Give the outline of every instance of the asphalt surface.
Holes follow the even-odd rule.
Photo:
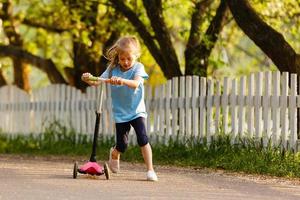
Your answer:
[[[65,200],[106,199],[112,200],[117,199],[153,199],[157,200],[162,199],[198,199],[231,200],[252,199],[267,200],[269,199],[276,200],[282,199],[287,200],[300,200],[300,182],[297,178],[292,180],[287,179],[232,173],[206,169],[181,168],[166,166],[156,166],[156,170],[159,178],[159,182],[150,182],[145,180],[146,173],[143,164],[121,163],[122,171],[117,174],[111,174],[111,180],[106,180],[104,175],[95,177],[86,175],[78,175],[77,179],[72,179],[74,158],[52,157],[35,157],[8,155],[0,155],[0,200],[29,200],[42,199],[40,200],[53,199]],[[85,160],[79,160],[79,164],[83,164]]]

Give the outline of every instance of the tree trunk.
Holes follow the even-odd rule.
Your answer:
[[[73,82],[75,87],[80,89],[83,90],[86,88],[86,87],[81,80],[81,77],[82,73],[86,72],[90,72],[91,74],[96,75],[97,70],[98,66],[98,62],[95,60],[90,56],[91,54],[87,46],[80,42],[73,42],[73,61],[74,65],[73,72]]]
[[[108,39],[104,44],[103,46],[102,55],[99,60],[99,68],[97,68],[96,75],[100,75],[105,71],[107,67],[108,61],[104,56],[105,55],[107,50],[115,43],[120,36],[120,32],[118,31],[112,31],[109,38]]]
[[[174,61],[174,55],[168,56],[168,49],[171,48],[173,49],[173,46],[169,46],[170,42],[166,41],[161,41],[168,36],[165,35],[160,38],[159,33],[165,34],[166,27],[156,27],[154,31],[156,30],[154,38],[147,29],[145,24],[139,19],[135,12],[124,3],[124,1],[118,0],[110,0],[110,1],[115,9],[123,14],[131,23],[139,34],[145,44],[153,57],[157,63],[160,67],[166,78],[171,78],[175,76],[181,76],[182,74],[179,66],[178,61]],[[153,17],[152,21],[158,20],[162,20],[160,15],[160,19],[155,19],[154,15],[157,16],[157,13],[149,13],[149,20],[151,16]],[[155,26],[158,26],[158,24],[165,26],[161,21],[156,24],[154,23]],[[165,42],[168,46],[160,46]],[[171,61],[168,59],[172,56]],[[166,55],[162,52],[167,52]],[[156,43],[155,39],[158,39]],[[162,32],[159,30],[162,29]],[[169,64],[173,63],[174,65]],[[157,44],[158,42],[159,46]]]
[[[161,0],[143,0],[143,3],[151,23],[151,26],[155,34],[155,37],[160,47],[160,50],[164,60],[165,66],[164,68],[166,72],[166,78],[170,79],[171,78],[175,76],[179,76],[182,75],[180,68],[179,62],[173,45],[171,39],[170,34],[168,30],[163,17],[162,8],[162,4]]]
[[[74,68],[69,67],[65,67],[64,70],[67,76],[67,77],[69,84],[75,86],[83,91],[85,90],[85,89],[88,85],[83,83],[81,80],[81,75],[85,72],[89,72],[93,74],[94,75],[98,76],[100,75],[106,70],[108,61],[104,56],[105,52],[108,47],[112,46],[114,42],[118,39],[120,33],[117,31],[113,31],[107,41],[106,41],[103,46],[102,56],[98,59],[99,61],[92,59],[91,56],[90,52],[88,51],[88,47],[87,47],[81,43],[77,42],[73,42],[73,49],[74,59],[73,57]]]
[[[228,8],[226,4],[226,0],[222,0],[216,12],[216,14],[212,20],[207,30],[200,43],[197,42],[193,35],[198,35],[198,39],[201,35],[195,31],[197,31],[196,27],[193,27],[194,31],[191,30],[191,37],[188,42],[185,54],[186,65],[185,72],[186,75],[191,75],[196,74],[205,78],[207,75],[208,60],[212,50],[213,49],[226,20]],[[200,21],[193,14],[192,21],[193,26],[196,26],[194,20]],[[202,9],[199,5],[195,9]],[[200,25],[199,23],[198,21],[198,25]]]
[[[284,38],[282,34],[278,32],[262,20],[251,6],[247,0],[227,0],[230,10],[237,24],[252,41],[270,58],[277,67],[279,71],[284,72],[296,73],[300,76],[300,60],[299,56]]]
[[[99,62],[100,58],[97,51],[96,53],[93,48],[98,42],[100,37],[98,29],[100,25],[99,19],[97,19],[99,11],[98,12],[99,5],[98,1],[87,2],[82,1],[79,5],[84,6],[90,12],[83,12],[80,18],[80,21],[85,23],[87,30],[91,30],[88,35],[90,40],[92,44],[88,46],[81,41],[76,35],[72,36],[76,39],[73,40],[73,68],[66,69],[68,75],[67,75],[71,85],[73,85],[77,88],[83,90],[88,86],[82,82],[81,77],[82,73],[86,72],[90,72],[94,75],[97,75],[105,70],[107,61],[105,60],[101,60],[102,63]],[[69,8],[71,14],[75,4],[79,3],[75,0],[69,0],[64,2]],[[109,33],[111,28],[109,26],[107,32]]]
[[[3,10],[3,19],[4,17],[3,24],[3,29],[11,45],[18,46],[22,48],[23,44],[23,40],[21,38],[14,25],[14,21],[13,10],[12,2],[11,0],[7,0],[7,1],[3,3],[2,12]],[[14,75],[14,84],[28,92],[30,90],[29,77],[29,66],[21,61],[19,58],[15,57],[12,61],[13,61]]]
[[[1,67],[0,68],[0,87],[5,86],[3,85],[7,85],[7,82],[3,74]]]
[[[21,88],[22,89],[28,92],[30,91],[29,76],[30,69],[28,65],[29,64],[24,63],[23,61],[19,59],[14,58],[11,60],[13,60],[14,78],[14,84]]]
[[[204,1],[199,1],[195,3],[195,6],[193,10],[191,21],[191,27],[190,29],[188,41],[186,47],[187,45],[187,49],[191,47],[191,48],[201,43],[201,35],[202,33],[200,27],[204,21],[205,12],[206,12],[213,1],[214,0],[202,0]]]

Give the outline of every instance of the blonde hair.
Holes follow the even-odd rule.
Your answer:
[[[119,39],[107,50],[105,58],[109,60],[109,65],[107,66],[111,69],[117,65],[118,63],[118,57],[120,52],[129,52],[135,56],[136,58],[140,57],[141,52],[139,40],[134,36],[124,36],[126,37],[122,37]]]

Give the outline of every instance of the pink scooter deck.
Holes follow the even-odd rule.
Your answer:
[[[79,168],[78,172],[81,173],[93,175],[100,175],[104,174],[104,168],[96,162],[91,162],[89,161]]]

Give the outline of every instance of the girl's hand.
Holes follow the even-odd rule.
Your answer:
[[[90,77],[93,76],[89,73],[83,73],[81,77],[81,78],[83,81],[88,82]]]
[[[82,80],[88,84],[94,86],[96,86],[100,84],[100,81],[96,81],[90,80],[90,76],[91,77],[93,76],[89,73],[83,73],[81,77]]]
[[[116,85],[123,85],[124,83],[124,79],[120,78],[121,77],[112,76],[109,81],[111,83],[109,84]]]

